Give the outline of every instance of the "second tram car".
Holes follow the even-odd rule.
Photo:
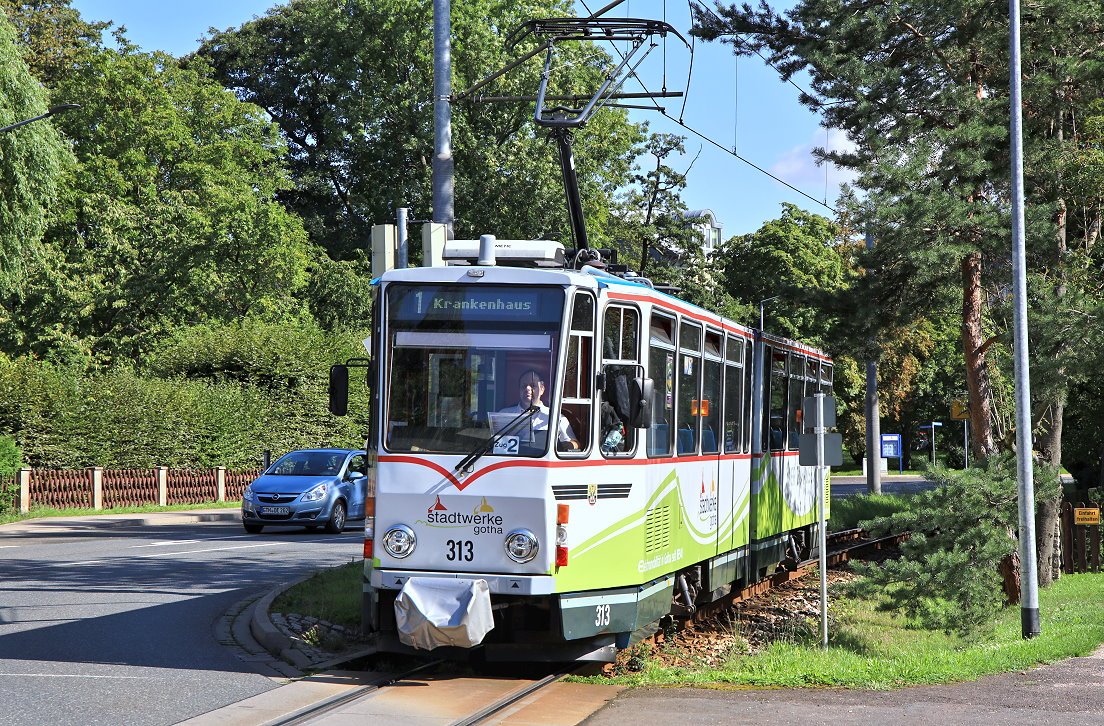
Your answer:
[[[679,616],[814,552],[819,486],[828,507],[827,483],[797,460],[802,398],[831,388],[833,363],[824,353],[801,343],[761,333],[655,289],[646,280],[619,277],[595,266],[565,266],[562,246],[553,242],[514,242],[484,242],[482,253],[455,251],[467,264],[388,271],[377,280],[370,347],[369,502],[365,533],[364,616],[381,650],[460,648],[462,653],[478,649],[489,659],[554,660],[610,660],[640,632],[668,615]],[[342,411],[349,368],[340,364],[331,371],[331,408]]]

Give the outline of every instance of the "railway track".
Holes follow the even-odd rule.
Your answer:
[[[549,724],[576,723],[584,719],[591,711],[564,712],[564,702],[573,700],[570,694],[548,694],[554,688],[569,689],[580,684],[563,684],[563,677],[574,672],[574,668],[562,669],[532,678],[499,678],[457,675],[446,670],[445,661],[435,660],[398,674],[384,675],[350,691],[319,702],[272,722],[267,726],[337,726],[353,719],[373,722],[381,719],[426,720],[458,726],[508,723],[513,715],[524,712],[523,721]],[[894,546],[909,535],[905,534],[871,539],[860,529],[832,533],[828,539],[828,564],[834,565],[863,556],[866,552]],[[818,563],[815,559],[800,563],[794,570],[779,572],[754,585],[735,591],[720,600],[699,607],[693,618],[705,618],[735,604],[762,594],[782,584],[804,576],[814,570]],[[549,695],[543,711],[539,700]]]
[[[456,675],[447,671],[445,662],[440,660],[427,663],[402,673],[382,676],[377,680],[340,695],[319,702],[269,723],[265,726],[337,726],[351,721],[382,722],[388,719],[426,721],[449,724],[453,726],[473,726],[507,721],[511,714],[521,709],[537,708],[544,691],[554,688],[562,678],[574,669],[560,670],[532,678],[503,678]],[[556,724],[557,720],[541,718],[540,723]],[[563,723],[575,723],[582,720],[586,714],[575,720],[567,719]]]
[[[827,534],[828,551],[826,558],[828,566],[838,565],[853,559],[858,559],[870,552],[894,547],[909,537],[909,533],[890,535],[874,538],[867,536],[863,529],[851,529]],[[697,619],[707,618],[736,604],[763,594],[780,585],[805,576],[816,569],[819,564],[818,558],[814,558],[798,563],[794,569],[779,571],[758,582],[741,589],[735,590],[719,600],[699,606],[692,618]]]

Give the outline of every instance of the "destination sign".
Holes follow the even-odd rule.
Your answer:
[[[413,322],[425,320],[486,321],[500,320],[507,321],[559,322],[564,296],[559,290],[548,288],[489,286],[481,285],[421,285],[417,286],[396,284],[391,287],[388,295],[392,319]]]

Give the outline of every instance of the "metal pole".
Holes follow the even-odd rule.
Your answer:
[[[1041,634],[1038,601],[1037,562],[1034,520],[1035,509],[1034,500],[1028,347],[1026,264],[1024,217],[1020,35],[1020,0],[1009,0],[1010,16],[1010,78],[1012,189],[1012,236],[1014,323],[1014,339],[1017,477],[1019,497],[1019,532],[1021,579],[1021,616],[1022,638],[1029,639]]]
[[[408,266],[408,231],[407,226],[408,208],[398,208],[397,213],[397,223],[398,251],[396,265],[397,269],[406,269]]]
[[[824,439],[826,429],[824,425],[824,410],[825,394],[819,390],[815,395],[817,403],[816,410],[816,426],[814,430],[816,435],[816,449],[818,496],[819,563],[820,579],[820,624],[821,644],[822,648],[827,649],[828,643],[828,621],[827,616],[828,606],[827,583],[826,530],[825,504]]]
[[[434,58],[434,154],[431,173],[432,199],[432,222],[447,224],[447,239],[453,239],[454,203],[454,166],[451,145],[451,109],[450,0],[433,0]]]
[[[968,420],[964,420],[964,470],[969,468],[969,445]]]
[[[880,409],[878,399],[877,364],[876,360],[871,360],[866,362],[866,386],[865,411],[867,439],[866,443],[867,453],[867,482],[868,492],[874,494],[881,494],[880,449]],[[870,252],[874,247],[874,238],[868,227],[865,236],[866,249]]]
[[[937,462],[936,453],[936,438],[935,434],[936,428],[935,423],[933,420],[930,427],[931,433],[932,464],[934,468]]]

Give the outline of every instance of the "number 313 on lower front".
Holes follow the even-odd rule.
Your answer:
[[[446,541],[446,559],[450,561],[464,561],[469,562],[474,559],[474,543],[469,540],[450,540]]]

